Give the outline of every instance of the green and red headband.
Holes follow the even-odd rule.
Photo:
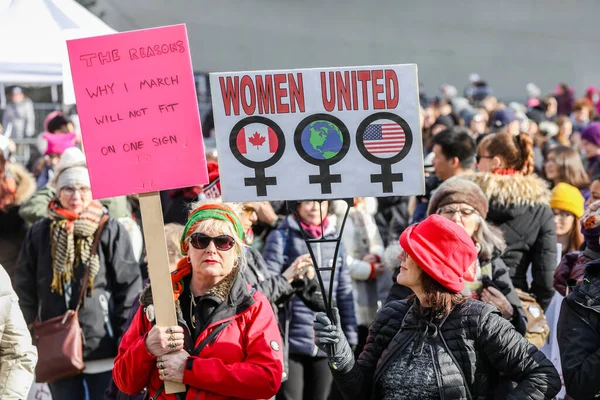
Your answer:
[[[225,206],[218,204],[207,204],[199,207],[192,211],[189,216],[181,237],[180,244],[180,250],[182,255],[186,256],[188,253],[189,244],[187,239],[196,229],[201,222],[210,219],[214,219],[224,221],[232,224],[237,235],[243,242],[244,238],[244,233],[242,224],[237,215],[232,210]]]

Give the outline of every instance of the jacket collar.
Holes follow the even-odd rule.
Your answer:
[[[535,175],[524,175],[520,174],[506,175],[478,172],[469,172],[461,175],[461,177],[468,179],[478,184],[490,202],[490,206],[498,206],[502,207],[515,206],[528,206],[540,204],[549,204],[550,194],[548,186],[542,179]]]

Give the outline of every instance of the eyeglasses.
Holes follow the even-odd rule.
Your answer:
[[[449,219],[450,219],[457,213],[459,213],[461,218],[467,218],[473,215],[479,215],[475,209],[465,207],[461,208],[456,208],[449,206],[439,208],[437,213]]]
[[[243,211],[248,218],[252,216],[257,211],[252,207],[245,207],[244,206]]]
[[[73,196],[77,192],[78,192],[83,196],[87,195],[91,192],[91,188],[87,187],[79,187],[79,188],[72,186],[65,186],[60,189],[60,191],[68,196]]]
[[[227,251],[231,249],[235,244],[235,239],[228,235],[220,235],[215,237],[211,237],[207,235],[200,233],[196,232],[189,237],[189,241],[192,246],[197,249],[202,250],[206,249],[210,244],[211,241],[214,241],[215,246],[218,250],[223,251]]]
[[[491,156],[485,156],[477,154],[476,157],[476,161],[478,164],[481,160],[482,159],[493,159],[493,157]]]

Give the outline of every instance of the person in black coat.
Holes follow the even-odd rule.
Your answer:
[[[554,215],[549,205],[550,193],[546,183],[540,178],[533,174],[534,169],[533,156],[533,143],[530,137],[523,133],[517,136],[505,133],[487,135],[480,143],[478,149],[478,173],[462,175],[479,185],[489,201],[489,210],[486,220],[502,230],[507,247],[501,258],[509,269],[510,276],[515,287],[534,295],[544,310],[548,307],[554,294],[553,279],[557,263],[557,248]],[[527,280],[527,272],[530,267],[533,279],[530,286]]]
[[[600,260],[595,260],[587,264],[583,281],[575,287],[573,292],[563,300],[558,324],[557,339],[560,351],[563,377],[568,395],[576,399],[591,399],[600,397]]]
[[[462,293],[467,297],[471,297],[496,306],[506,320],[510,321],[518,332],[525,335],[527,327],[527,317],[509,276],[508,269],[502,260],[501,255],[506,246],[500,230],[485,221],[488,211],[487,199],[479,187],[471,181],[458,177],[454,177],[442,183],[429,202],[428,215],[438,214],[457,223],[465,229],[473,241],[478,251],[477,263],[465,274],[465,287]],[[394,286],[401,286],[396,282]]]
[[[477,259],[477,249],[464,229],[457,224],[439,215],[432,215],[420,223],[409,227],[399,238],[404,252],[398,282],[411,288],[416,295],[410,299],[390,302],[381,310],[371,327],[367,343],[357,361],[339,326],[337,309],[333,310],[330,318],[324,313],[318,313],[314,326],[316,344],[326,352],[334,378],[347,399],[387,399],[391,398],[430,399],[480,399],[493,397],[503,374],[518,384],[505,398],[551,399],[557,394],[561,386],[559,375],[550,361],[521,335],[491,305],[463,297],[460,292],[464,287],[463,275]]]
[[[57,194],[50,202],[48,211],[49,217],[36,222],[27,233],[21,249],[15,281],[15,288],[24,317],[28,325],[33,323],[36,318],[41,322],[65,314],[68,309],[76,309],[85,269],[89,269],[89,280],[83,307],[79,311],[78,315],[84,338],[83,357],[86,368],[83,374],[48,383],[53,399],[86,398],[86,389],[90,400],[103,399],[104,390],[108,387],[112,374],[112,365],[118,349],[118,340],[125,330],[131,307],[141,290],[141,273],[133,252],[127,230],[116,220],[109,217],[101,233],[96,255],[91,252],[92,244],[104,216],[107,212],[99,202],[92,200],[89,177],[83,154],[79,151],[80,160],[73,160],[73,164],[61,166],[56,182]]]

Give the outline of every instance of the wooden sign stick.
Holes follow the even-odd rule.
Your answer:
[[[160,326],[174,326],[178,325],[170,273],[169,268],[169,261],[165,236],[162,210],[159,192],[152,192],[139,195],[139,199],[142,217],[143,227],[148,260],[148,272],[150,276],[156,324]],[[182,392],[186,392],[186,386],[182,383],[165,381],[165,393],[169,394]]]

